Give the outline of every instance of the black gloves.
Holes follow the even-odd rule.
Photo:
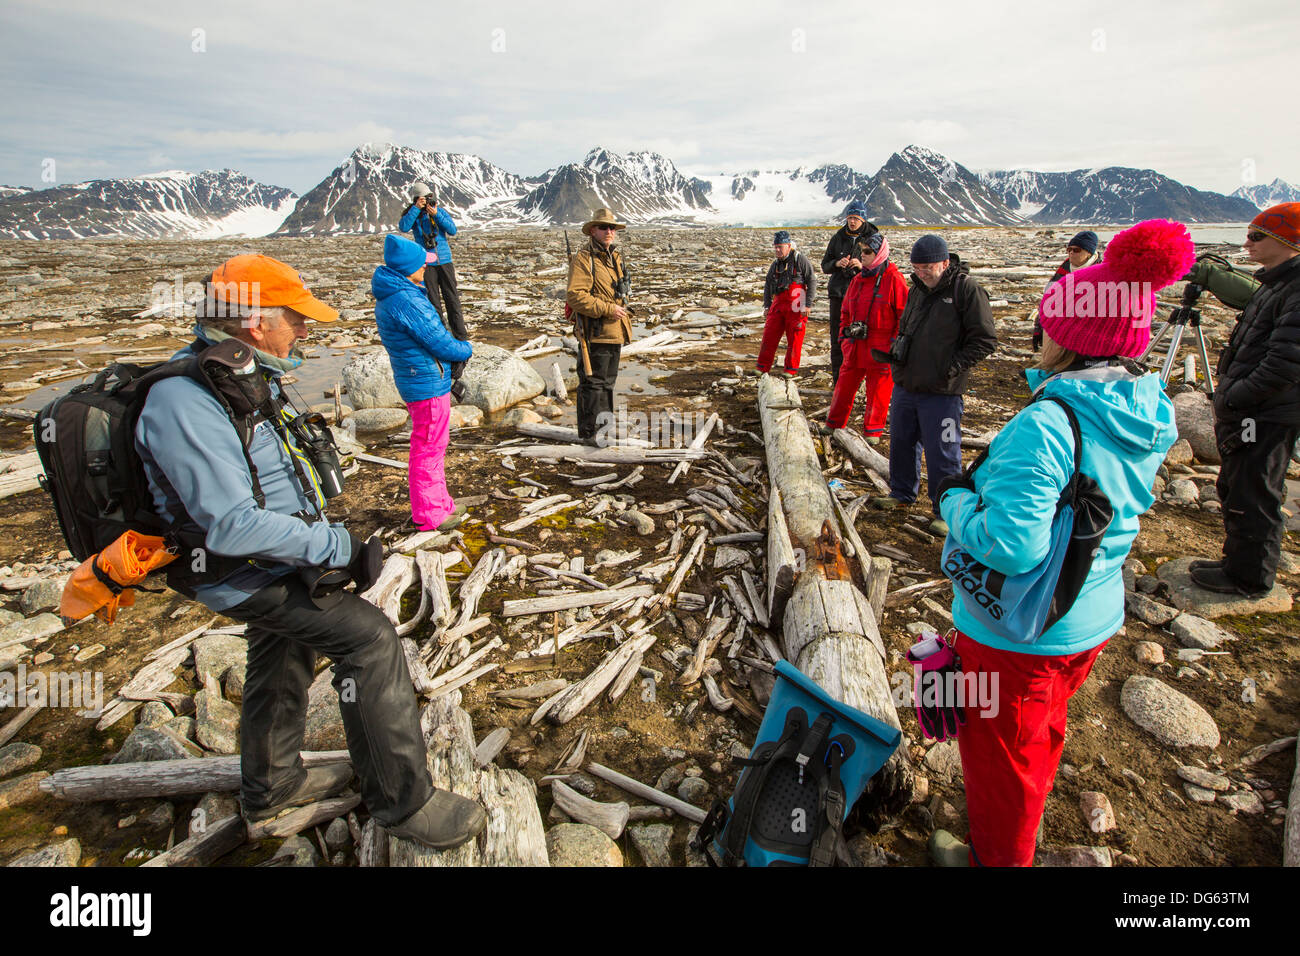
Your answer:
[[[347,569],[356,585],[356,592],[359,594],[369,589],[379,577],[383,562],[383,545],[376,536],[364,541],[349,531],[352,545],[352,557]]]
[[[956,488],[962,488],[967,489],[973,492],[976,490],[973,481],[965,472],[954,475],[950,475],[942,479],[938,487],[938,493],[937,497],[941,500],[946,491]]]

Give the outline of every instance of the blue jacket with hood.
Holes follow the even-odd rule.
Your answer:
[[[252,562],[217,581],[195,588],[198,599],[213,611],[223,611],[242,602],[280,576],[302,567],[346,567],[352,556],[351,538],[343,525],[319,521],[310,524],[295,515],[316,512],[297,478],[290,455],[298,457],[320,507],[325,507],[313,467],[294,442],[288,448],[267,420],[259,421],[250,438],[249,455],[257,468],[266,508],[259,508],[253,496],[252,479],[237,431],[216,398],[201,384],[183,376],[163,380],[150,389],[135,429],[135,439],[158,514],[172,521],[184,511],[205,535],[206,547],[216,555],[250,558]],[[281,359],[255,349],[255,357],[278,395],[278,376],[302,363],[297,359]],[[197,338],[212,345],[230,336],[202,326],[195,329]],[[179,351],[173,358],[192,356],[192,345]]]
[[[445,207],[439,207],[437,213],[432,218],[421,208],[412,204],[399,220],[399,229],[404,232],[410,231],[415,241],[424,247],[426,238],[432,230],[436,237],[437,265],[451,265],[452,256],[447,237],[456,235],[457,228]]]
[[[372,276],[372,293],[376,300],[376,320],[381,339],[389,355],[395,382],[403,401],[411,403],[449,394],[451,383],[451,364],[468,360],[473,352],[470,343],[458,340],[447,331],[437,311],[428,300],[423,285],[412,281],[390,266],[379,266]]]
[[[1102,539],[1089,574],[1071,610],[1031,644],[1016,644],[988,632],[967,612],[959,590],[951,609],[955,626],[977,642],[1001,650],[1040,655],[1070,655],[1091,649],[1111,637],[1124,623],[1123,565],[1139,529],[1138,517],[1153,504],[1152,487],[1156,472],[1177,436],[1173,406],[1155,374],[1133,375],[1122,367],[1101,365],[1054,375],[1034,368],[1025,372],[1033,389],[1068,402],[1077,417],[1083,439],[1081,470],[1095,480],[1112,503],[1115,517]],[[940,511],[954,539],[986,565],[1009,576],[1026,572],[1041,562],[1048,552],[1056,503],[1073,471],[1074,444],[1066,413],[1054,403],[1038,400],[1013,418],[992,441],[986,461],[973,473],[974,492],[962,487],[947,490],[940,501]]]

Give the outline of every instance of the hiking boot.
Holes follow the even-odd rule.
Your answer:
[[[456,847],[472,839],[480,833],[486,822],[486,815],[478,803],[450,792],[435,789],[432,797],[414,814],[401,823],[387,828],[389,833],[418,842],[433,849],[447,849]]]
[[[942,867],[966,867],[970,866],[969,857],[969,846],[956,839],[950,832],[939,828],[932,835],[929,842],[929,850],[931,858],[936,865]]]
[[[439,532],[447,532],[453,530],[461,525],[466,517],[466,508],[462,505],[457,505],[454,510],[435,530]]]
[[[949,527],[945,521],[941,518],[935,518],[928,526],[928,530],[931,534],[942,537],[946,537],[949,532]]]
[[[1232,594],[1254,599],[1267,595],[1272,588],[1251,588],[1239,582],[1227,574],[1221,563],[1217,566],[1200,567],[1190,571],[1189,577],[1196,586],[1215,593]]]
[[[878,510],[892,511],[906,506],[906,503],[892,496],[884,496],[872,499],[871,506]]]
[[[1221,569],[1223,564],[1223,559],[1208,560],[1206,559],[1199,559],[1191,562],[1188,567],[1189,573],[1201,569]]]
[[[275,805],[262,809],[244,810],[243,815],[250,824],[272,819],[288,809],[305,805],[337,795],[352,780],[354,773],[352,765],[347,762],[336,762],[308,768],[304,780],[290,796]]]
[[[867,444],[873,446],[878,446],[881,442],[881,436],[877,435],[864,435],[864,438]]]

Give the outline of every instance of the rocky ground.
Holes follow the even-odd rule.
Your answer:
[[[493,453],[521,421],[573,424],[574,358],[565,351],[533,358],[543,376],[557,360],[571,396],[568,403],[543,394],[485,416],[464,408],[446,465],[453,494],[475,502],[462,536],[434,544],[465,556],[446,573],[452,588],[495,547],[491,534],[515,537],[530,547],[505,545],[504,557],[532,558],[531,573],[493,581],[478,606],[491,624],[454,645],[442,668],[500,638],[482,661],[500,666],[459,689],[479,742],[499,727],[510,733],[497,762],[541,781],[584,733],[587,758],[705,806],[734,787],[733,753],[748,752],[766,690],[764,675],[740,659],[763,656],[751,640],[722,662],[716,689],[736,702],[720,711],[700,681],[678,682],[714,612],[731,611],[723,580],[747,567],[761,582],[761,545],[708,546],[630,688],[614,705],[603,696],[564,726],[529,722],[539,700],[523,697],[544,680],[581,680],[614,645],[608,637],[573,642],[546,671],[520,669],[556,633],[593,617],[587,610],[518,618],[502,617],[503,602],[582,582],[554,575],[579,569],[608,587],[632,575],[662,588],[665,563],[704,526],[718,534],[764,526],[766,480],[752,368],[770,237],[766,230],[631,230],[625,235],[640,336],[677,329],[690,347],[627,359],[619,393],[631,412],[718,413],[724,424],[707,443],[727,461],[709,457],[668,486],[669,465],[651,464],[617,489],[573,484],[609,472],[626,479],[633,467],[577,465]],[[1300,569],[1289,535],[1279,589],[1265,605],[1201,608],[1182,586],[1179,557],[1217,555],[1222,533],[1204,405],[1191,392],[1179,401],[1180,429],[1192,438],[1172,451],[1132,553],[1128,618],[1071,704],[1069,738],[1044,825],[1045,861],[1153,865],[1277,865],[1295,742],[1260,757],[1258,748],[1295,734],[1300,722],[1300,623],[1290,605]],[[114,359],[149,362],[187,342],[190,328],[155,292],[199,281],[217,262],[240,251],[262,251],[296,265],[318,295],[343,310],[343,322],[314,329],[298,383],[309,403],[321,402],[347,360],[375,343],[368,276],[380,254],[380,238],[198,242],[0,242],[0,380],[10,408],[36,408],[56,383],[67,384]],[[199,805],[210,817],[230,811],[228,797],[73,804],[39,793],[40,774],[113,759],[230,752],[243,666],[239,638],[205,636],[154,700],[103,730],[71,709],[43,709],[0,749],[0,861],[46,848],[47,858],[108,866],[139,861],[184,838]],[[0,500],[0,669],[102,671],[106,701],[146,664],[145,655],[212,620],[207,610],[174,594],[142,594],[111,628],[93,619],[63,630],[53,615],[61,576],[72,569],[45,496],[39,489]],[[974,375],[964,426],[973,446],[990,437],[1029,397],[1020,371],[1030,359],[1028,316],[1069,235],[1048,230],[960,229],[946,234],[991,293],[1002,346]],[[556,230],[462,234],[454,251],[473,340],[511,350],[539,336],[560,345],[564,242]],[[932,829],[964,830],[960,766],[949,744],[926,748],[909,709],[899,714],[920,779],[914,804],[875,833],[857,833],[852,846],[864,863],[923,865]],[[403,470],[364,462],[330,511],[359,533],[381,532],[393,544],[411,536]],[[929,509],[886,514],[857,509],[856,528],[869,547],[896,560],[889,590],[936,578],[941,542],[924,533]],[[267,840],[224,858],[227,863],[357,861],[345,821],[287,840]],[[629,863],[699,863],[685,848],[689,825],[677,819],[634,823],[613,853],[598,842],[592,852]],[[902,654],[922,624],[946,629],[951,592],[943,588],[887,608],[881,626],[893,672],[906,673]],[[810,324],[801,390],[810,415],[830,404],[827,324]],[[403,416],[375,414],[358,435],[372,455],[404,460]],[[822,449],[827,472],[847,506],[874,489],[835,449]],[[310,728],[309,750],[342,746],[325,676]],[[509,532],[530,500],[565,493],[580,505]],[[29,427],[16,411],[0,429],[0,447],[15,453],[31,448]],[[599,800],[645,803],[581,772],[569,782]],[[1233,314],[1203,302],[1212,355],[1225,340]],[[817,259],[829,230],[798,230],[799,245]],[[726,497],[737,525],[728,527],[700,505]],[[548,827],[564,819],[543,783],[538,792]],[[895,249],[906,250],[917,232],[901,229],[890,233]]]

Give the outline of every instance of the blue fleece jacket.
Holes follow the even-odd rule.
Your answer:
[[[1112,503],[1115,518],[1103,537],[1089,574],[1073,607],[1033,644],[1014,644],[987,631],[967,611],[960,591],[955,595],[952,611],[955,626],[978,642],[997,649],[1040,655],[1068,655],[1091,649],[1112,636],[1124,622],[1123,564],[1140,527],[1138,519],[1155,501],[1150,490],[1157,470],[1177,437],[1173,406],[1154,373],[1136,377],[1120,367],[1101,366],[1052,376],[1036,368],[1026,371],[1031,387],[1068,402],[1077,416],[1083,438],[1082,471],[1095,479]],[[1073,440],[1066,413],[1054,403],[1040,400],[1016,415],[991,443],[987,460],[973,473],[975,492],[960,487],[946,491],[939,509],[955,540],[988,566],[1009,576],[1029,571],[1047,555],[1056,502],[1073,471]]]
[[[415,241],[425,246],[425,238],[432,231],[436,236],[436,250],[438,257],[437,265],[447,265],[452,263],[452,256],[447,237],[456,235],[457,228],[445,207],[439,207],[432,221],[426,211],[413,204],[399,220],[400,231],[410,231]]]
[[[387,265],[376,268],[372,278],[372,293],[377,301],[375,312],[379,333],[389,356],[396,386],[404,402],[411,403],[448,394],[451,384],[450,365],[456,362],[467,361],[473,352],[470,343],[458,340],[447,331],[437,311],[428,300],[423,284],[414,283]]]
[[[171,521],[184,510],[206,536],[206,547],[216,555],[251,558],[255,561],[218,581],[195,588],[199,601],[218,613],[237,605],[280,576],[302,567],[345,567],[351,559],[351,539],[343,525],[324,522],[307,523],[294,515],[300,512],[315,513],[295,474],[290,453],[302,454],[296,444],[288,449],[268,422],[259,420],[251,436],[249,453],[257,468],[266,508],[259,508],[253,496],[251,476],[236,429],[212,393],[194,380],[178,376],[158,383],[149,392],[134,433],[157,512]],[[270,380],[272,391],[279,394],[278,376],[300,362],[279,359],[255,349],[256,358]],[[199,338],[212,344],[228,336],[201,327],[195,330]],[[299,457],[305,472],[315,484],[315,473],[307,459]],[[175,354],[174,359],[195,354],[190,346]],[[322,508],[325,499],[314,489]],[[177,560],[192,560],[187,554]]]

